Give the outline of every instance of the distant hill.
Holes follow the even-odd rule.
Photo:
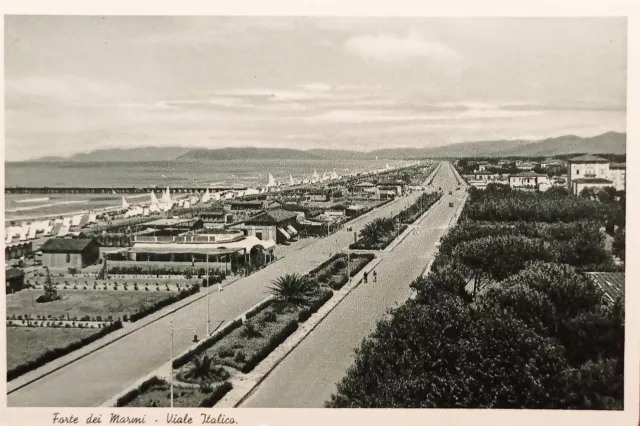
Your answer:
[[[292,160],[322,158],[308,151],[291,149],[269,148],[256,148],[249,147],[245,148],[233,148],[211,149],[193,149],[175,159],[181,161],[208,161],[231,160],[264,159],[294,159]]]
[[[80,162],[125,162],[148,161],[169,161],[173,160],[189,151],[189,148],[170,147],[166,148],[162,147],[141,147],[129,149],[105,149],[97,150],[86,153],[75,154],[69,157],[42,157],[36,161],[51,162],[75,161]]]
[[[601,135],[586,138],[570,135],[536,141],[518,140],[511,140],[468,142],[423,150],[425,157],[464,157],[481,156],[489,157],[493,156],[526,157],[549,156],[578,153],[591,154],[626,154],[626,133],[609,132]]]
[[[520,147],[516,150],[512,150],[513,155],[542,156],[546,156],[578,153],[601,154],[626,154],[626,133],[609,132],[594,137],[584,138],[572,135],[552,138],[530,143]]]
[[[526,157],[549,156],[578,153],[593,154],[626,154],[626,133],[607,132],[601,135],[586,138],[570,135],[536,141],[528,140],[506,140],[465,142],[430,148],[412,148],[380,149],[367,152],[321,149],[303,150],[275,148],[252,148],[193,149],[173,147],[167,148],[146,147],[130,149],[108,149],[73,155],[67,158],[57,157],[45,157],[37,161],[98,161],[102,162],[115,161],[208,161],[262,159],[305,160],[322,159],[327,160],[350,159],[407,159],[461,157],[495,157],[499,156],[512,157]]]

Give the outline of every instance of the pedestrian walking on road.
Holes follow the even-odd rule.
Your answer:
[[[376,282],[377,282],[377,273],[374,269],[373,274],[373,281]]]
[[[368,274],[365,270],[363,277],[365,283],[368,283]]]

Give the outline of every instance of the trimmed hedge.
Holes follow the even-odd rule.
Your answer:
[[[327,301],[333,297],[333,291],[329,290],[325,290],[327,291],[322,292],[321,296],[317,299],[312,302],[306,307],[299,312],[298,318],[298,322],[301,323],[305,322],[311,315],[318,311],[320,307],[324,305]]]
[[[233,331],[242,325],[242,319],[234,319],[218,333],[213,334],[210,338],[201,340],[200,343],[187,352],[177,358],[174,359],[173,364],[174,369],[179,368],[189,363],[194,357],[198,356],[214,345]]]
[[[349,246],[350,249],[359,250],[383,250],[392,243],[395,239],[394,235],[396,232],[392,232],[394,233],[389,234],[387,240],[376,243],[371,242],[366,239],[358,239],[355,243],[351,243]],[[400,227],[397,233],[398,236],[402,234],[408,227],[408,225],[404,224],[400,226]]]
[[[137,388],[133,389],[117,399],[116,403],[116,407],[121,407],[125,406],[134,400],[135,398],[144,393],[153,386],[157,385],[161,385],[166,383],[166,381],[157,377],[158,376],[154,376],[140,384]]]
[[[70,353],[89,344],[114,331],[122,328],[122,322],[118,320],[102,328],[96,333],[81,339],[74,341],[63,347],[59,348],[48,349],[41,355],[35,359],[22,363],[7,371],[7,380],[10,381],[26,373],[36,369],[54,360]]]
[[[231,390],[233,389],[232,383],[227,381],[223,383],[214,390],[210,396],[206,398],[201,402],[200,407],[207,408],[213,407],[215,404]]]
[[[296,319],[292,319],[280,332],[272,336],[265,346],[255,353],[252,357],[245,361],[245,363],[241,370],[242,373],[248,373],[273,351],[293,333],[298,329],[298,322]]]
[[[173,295],[164,299],[160,300],[153,305],[143,309],[130,315],[130,321],[134,322],[151,314],[164,307],[177,302],[194,294],[200,291],[200,286],[196,284],[188,290],[184,290],[180,291],[177,295]]]

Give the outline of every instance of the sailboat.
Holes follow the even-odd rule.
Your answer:
[[[209,189],[206,189],[206,190],[202,197],[201,201],[202,203],[206,203],[209,202],[211,197],[210,196]]]
[[[158,200],[154,192],[152,191],[150,194],[150,205],[157,205],[159,201]]]
[[[166,191],[163,195],[162,200],[163,203],[171,204],[172,202],[171,198],[170,191],[169,187],[167,187]]]
[[[122,209],[128,209],[130,205],[129,204],[126,200],[126,199],[123,195],[122,200]]]
[[[320,180],[320,177],[316,170],[314,168],[314,173],[313,173],[311,181],[314,183]]]
[[[326,170],[323,174],[322,181],[325,181],[329,179],[329,175],[328,177]]]
[[[290,173],[289,184],[290,186],[294,186],[295,185],[295,181]]]
[[[386,164],[385,169],[387,170],[391,169],[390,168],[389,164]]]
[[[274,178],[270,172],[268,175],[269,180],[267,186],[268,187],[272,187],[277,186],[277,184]]]
[[[334,168],[333,171],[331,175],[331,178],[332,180],[339,179],[339,177]]]

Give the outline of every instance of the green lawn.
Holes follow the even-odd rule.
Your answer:
[[[71,317],[98,316],[105,318],[110,315],[116,318],[125,314],[129,315],[155,303],[160,300],[176,294],[175,292],[137,291],[139,292],[125,291],[60,290],[58,292],[62,299],[54,302],[44,303],[34,303],[35,299],[43,294],[43,290],[25,290],[17,293],[7,295],[6,301],[7,311],[7,316],[29,314],[35,317],[36,315],[53,316],[67,315]]]
[[[99,329],[80,329],[46,328],[7,327],[7,370],[11,369],[20,364],[36,358],[48,349],[63,347],[74,341],[84,338],[99,331]]]

